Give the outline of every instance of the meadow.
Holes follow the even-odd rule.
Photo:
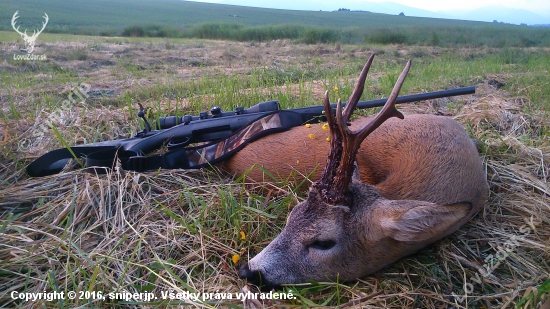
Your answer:
[[[194,170],[164,170],[142,173],[114,170],[106,175],[94,175],[79,169],[67,169],[57,175],[40,178],[27,177],[24,169],[34,158],[66,144],[73,145],[132,136],[144,127],[137,117],[137,103],[143,103],[150,119],[167,115],[197,114],[217,104],[226,110],[275,99],[285,108],[320,105],[324,91],[329,90],[331,99],[347,99],[363,64],[371,53],[377,53],[362,100],[387,97],[406,60],[413,59],[413,66],[401,93],[408,94],[475,85],[477,94],[401,105],[399,109],[405,114],[426,113],[452,117],[464,125],[470,135],[483,143],[482,156],[491,194],[485,209],[457,232],[377,273],[354,282],[317,282],[283,288],[296,297],[290,300],[263,300],[263,307],[444,308],[545,308],[549,305],[550,279],[550,206],[548,180],[550,156],[550,50],[547,46],[494,46],[490,44],[443,44],[363,41],[351,45],[338,40],[331,43],[305,42],[299,38],[259,40],[230,40],[178,37],[112,37],[42,33],[34,53],[47,55],[47,61],[23,61],[12,58],[23,45],[18,35],[12,31],[0,32],[0,46],[3,61],[0,68],[0,307],[35,308],[75,308],[100,307],[165,308],[181,305],[205,308],[243,308],[241,300],[198,299],[185,301],[161,297],[163,292],[236,293],[247,286],[237,275],[238,264],[258,254],[281,230],[291,208],[304,199],[303,186],[292,181],[276,182],[267,175],[265,183],[253,183],[216,169]],[[13,292],[77,292],[83,299],[25,301],[12,298]],[[158,298],[152,301],[104,298],[108,293],[154,293]],[[83,98],[65,106],[69,94],[82,84],[90,87]],[[111,26],[121,31],[132,25],[120,24]],[[376,111],[360,111],[362,116]]]
[[[44,13],[49,14],[48,32],[82,35],[157,37],[214,39],[261,42],[282,39],[291,39],[310,44],[323,43],[362,44],[396,44],[453,47],[469,46],[474,47],[550,47],[550,29],[496,23],[424,18],[373,13],[366,11],[300,11],[267,9],[172,0],[151,1],[147,0],[122,0],[114,1],[100,0],[92,2],[81,0],[72,1],[70,7],[63,0],[55,0],[46,2],[38,0],[7,0],[0,3],[0,30],[12,31],[10,23],[13,13],[19,10],[19,24],[30,29],[40,27]]]

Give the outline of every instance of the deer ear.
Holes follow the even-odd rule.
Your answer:
[[[432,203],[428,203],[416,204],[420,202],[408,201],[392,201],[392,207],[399,209],[397,212],[391,211],[391,215],[386,216],[382,222],[382,228],[385,234],[398,241],[407,241],[412,242],[425,241],[437,236],[443,234],[462,219],[470,212],[472,205],[470,202],[465,202],[446,205],[439,205]],[[411,207],[411,202],[417,205]]]

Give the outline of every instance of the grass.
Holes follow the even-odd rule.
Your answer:
[[[24,28],[33,29],[41,25],[43,12],[49,13],[50,18],[46,32],[85,35],[216,39],[263,42],[281,39],[299,40],[309,44],[326,43],[359,44],[366,42],[373,44],[400,44],[451,47],[467,46],[500,48],[507,47],[550,47],[550,29],[491,23],[401,16],[366,12],[339,12],[278,10],[172,0],[153,1],[147,0],[123,0],[113,1],[99,0],[91,2],[81,0],[73,1],[70,6],[60,0],[51,1],[25,0],[19,1],[7,0],[0,3],[0,30],[13,31],[10,23],[12,15],[19,9],[19,24]]]
[[[0,13],[0,26],[6,29],[11,29],[11,17],[18,9],[20,17],[19,22],[23,25],[29,27],[35,23],[39,25],[44,11],[51,17],[47,28],[54,32],[72,33],[79,31],[91,33],[98,31],[107,31],[137,25],[141,26],[156,23],[162,26],[168,26],[180,29],[190,25],[214,21],[224,23],[234,23],[251,26],[294,24],[298,21],[301,25],[312,26],[322,26],[329,25],[340,28],[344,28],[353,26],[362,27],[374,25],[387,25],[391,26],[400,25],[422,24],[441,25],[448,24],[469,26],[482,25],[488,23],[408,17],[362,12],[341,12],[281,10],[203,3],[188,1],[166,0],[157,1],[143,0],[132,1],[128,0],[109,1],[103,0],[88,2],[81,0],[74,1],[69,5],[59,0],[50,1],[46,3],[38,0],[23,0],[19,1],[7,0],[2,2],[2,9]]]
[[[284,287],[297,299],[264,303],[271,307],[309,307],[318,306],[406,308],[515,308],[537,308],[548,302],[550,215],[548,179],[549,139],[548,113],[550,108],[548,78],[550,59],[547,48],[451,48],[398,45],[314,45],[290,41],[242,42],[155,38],[104,38],[45,33],[35,53],[47,53],[49,61],[25,64],[8,58],[0,67],[0,139],[0,304],[4,307],[30,308],[101,307],[170,307],[182,302],[161,298],[161,291],[239,293],[246,283],[239,278],[232,256],[237,255],[244,262],[259,252],[283,227],[289,210],[304,198],[293,182],[275,182],[266,175],[266,183],[251,183],[216,170],[190,171],[159,171],[144,173],[117,171],[97,177],[79,169],[44,178],[28,178],[23,169],[34,158],[65,143],[76,144],[132,136],[138,129],[137,102],[145,104],[151,117],[199,112],[217,104],[226,110],[277,98],[285,108],[320,104],[323,92],[329,89],[332,100],[348,97],[358,72],[370,53],[378,53],[362,100],[385,97],[407,59],[413,58],[413,67],[401,93],[407,94],[476,84],[476,95],[399,106],[405,115],[415,113],[444,114],[455,118],[476,138],[484,142],[484,162],[491,191],[490,199],[484,210],[458,232],[376,274],[354,282],[315,283],[299,287]],[[89,299],[27,302],[11,299],[11,292],[76,291]],[[99,292],[152,292],[160,298],[146,304],[137,300],[96,299]],[[68,91],[82,83],[90,84],[92,95],[68,108],[62,107]],[[241,307],[240,300],[207,300],[189,301],[193,307]],[[0,31],[1,49],[12,55],[19,37]],[[514,235],[516,240],[507,256],[498,253]],[[487,274],[486,268],[500,258],[500,263]],[[25,140],[33,147],[20,147]],[[59,134],[47,125],[51,121]]]

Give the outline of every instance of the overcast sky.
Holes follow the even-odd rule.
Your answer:
[[[539,14],[541,11],[550,12],[550,0],[461,0],[457,1],[413,0],[393,0],[389,1],[379,0],[367,0],[363,2],[394,2],[409,6],[432,11],[449,10],[465,10],[478,8],[491,5],[501,5],[513,8],[518,8],[528,10]],[[248,6],[262,7],[262,1],[254,1],[250,0]],[[218,3],[222,0],[191,0],[194,1],[216,3]],[[324,0],[320,0],[319,3],[325,2],[338,4],[338,2]],[[223,1],[226,3],[230,3],[232,1]]]
[[[550,10],[550,0],[471,0],[449,1],[418,0],[417,0],[393,0],[390,2],[395,2],[410,6],[433,11],[444,10],[467,9],[473,9],[491,5],[502,5],[507,7],[524,9],[535,12],[542,10]],[[375,0],[371,1],[365,1],[368,2],[387,2],[385,1],[378,1]]]

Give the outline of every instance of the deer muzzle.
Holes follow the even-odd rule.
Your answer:
[[[241,279],[246,279],[248,283],[252,284],[259,287],[262,292],[266,292],[271,290],[280,288],[281,286],[275,285],[264,279],[265,277],[260,270],[251,270],[248,263],[241,266],[239,270],[239,275]]]

